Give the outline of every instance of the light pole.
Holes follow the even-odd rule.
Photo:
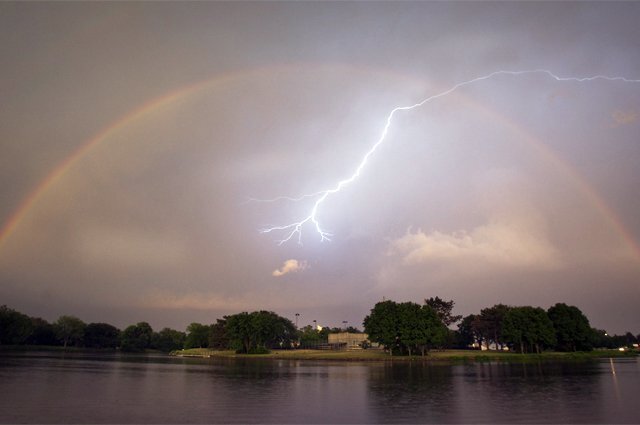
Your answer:
[[[299,313],[295,313],[296,320],[295,325],[297,330],[298,328],[298,318],[300,315]]]

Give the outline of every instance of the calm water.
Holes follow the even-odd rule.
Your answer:
[[[185,359],[156,356],[88,355],[84,354],[66,355],[50,353],[12,354],[0,354],[0,421],[4,423],[241,423],[490,423],[501,422],[570,423],[640,423],[640,361],[635,359],[581,363],[427,365],[419,363],[302,362],[277,360]]]

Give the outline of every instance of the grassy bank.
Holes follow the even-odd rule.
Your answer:
[[[380,350],[334,351],[312,350],[274,350],[267,354],[253,355],[237,354],[233,351],[218,351],[199,348],[174,351],[170,355],[188,357],[248,358],[306,360],[368,361],[401,361],[480,362],[496,361],[509,362],[552,361],[569,361],[616,357],[632,357],[637,356],[638,352],[622,352],[615,350],[599,350],[588,352],[563,353],[557,352],[546,352],[539,354],[519,354],[511,352],[464,350],[449,350],[431,351],[426,357],[416,356],[392,356]]]

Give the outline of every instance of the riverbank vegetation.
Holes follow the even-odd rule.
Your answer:
[[[191,323],[184,332],[170,328],[154,331],[147,321],[131,325],[122,330],[108,323],[86,323],[74,316],[62,315],[52,324],[41,318],[31,317],[5,306],[0,306],[0,349],[23,347],[55,347],[62,349],[120,350],[126,352],[140,352],[151,350],[184,355],[198,355],[194,349],[205,350],[206,356],[252,355],[282,358],[297,358],[362,360],[401,356],[410,359],[416,356],[450,360],[476,358],[500,359],[519,354],[548,356],[560,353],[592,352],[596,358],[606,352],[609,357],[613,352],[600,349],[618,349],[623,347],[636,352],[640,334],[609,335],[603,330],[593,329],[585,315],[576,307],[558,303],[546,310],[538,307],[525,306],[517,307],[498,304],[465,317],[453,314],[454,302],[435,298],[426,299],[423,303],[384,301],[377,303],[364,320],[364,334],[356,328],[332,328],[308,325],[299,329],[289,319],[268,311],[244,312],[224,317],[211,324]],[[362,343],[353,351],[334,351],[347,348],[341,344],[329,344],[330,334],[346,332],[361,335]]]

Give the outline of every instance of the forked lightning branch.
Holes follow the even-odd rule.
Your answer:
[[[571,82],[582,83],[603,80],[614,82],[633,83],[640,83],[639,79],[630,79],[617,76],[613,77],[604,75],[599,75],[587,77],[561,77],[548,70],[540,69],[516,71],[499,70],[486,75],[459,83],[442,92],[428,97],[417,103],[407,106],[394,107],[387,116],[385,124],[381,133],[377,140],[363,156],[351,175],[335,183],[328,188],[323,190],[295,197],[285,196],[280,196],[270,199],[249,199],[253,202],[270,202],[283,201],[297,202],[311,197],[316,200],[306,216],[297,221],[280,225],[263,228],[259,231],[264,234],[271,233],[282,235],[277,241],[279,246],[294,239],[302,245],[303,230],[307,228],[315,233],[320,241],[330,241],[332,234],[323,227],[319,219],[319,213],[322,206],[330,197],[358,179],[362,171],[366,166],[370,158],[387,139],[387,135],[396,114],[412,110],[446,96],[463,87],[503,75],[512,76],[522,76],[532,74],[542,74],[558,82]]]

